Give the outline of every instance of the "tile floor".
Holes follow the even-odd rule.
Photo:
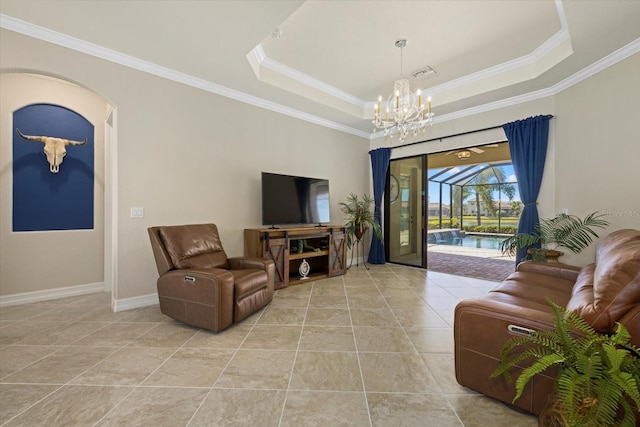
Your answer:
[[[185,326],[161,314],[157,306],[116,313],[109,311],[109,294],[95,294],[16,306],[0,308],[0,426],[294,426],[298,427],[325,426],[537,426],[537,420],[457,385],[454,375],[452,324],[454,306],[460,299],[480,295],[496,285],[491,282],[387,264],[349,270],[346,276],[307,283],[278,291],[269,307],[219,334]]]

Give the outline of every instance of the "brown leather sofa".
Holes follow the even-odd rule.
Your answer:
[[[491,379],[490,375],[497,366],[502,347],[515,334],[526,334],[528,330],[552,329],[553,315],[548,299],[575,312],[601,333],[610,333],[614,331],[616,322],[624,324],[631,334],[633,344],[640,347],[640,230],[619,230],[603,238],[597,246],[595,263],[582,268],[561,264],[524,262],[518,265],[517,270],[494,289],[483,297],[461,301],[456,307],[454,325],[455,355],[455,369],[457,381],[462,385],[510,405],[515,395],[514,385],[506,382],[502,376]],[[534,377],[522,396],[514,405],[537,416],[543,408],[547,397],[553,390],[553,372],[550,376],[540,375]]]
[[[273,299],[275,267],[273,261],[261,258],[238,257],[228,258],[222,246],[216,224],[194,224],[190,225],[151,227],[148,231],[159,275],[157,286],[161,312],[184,323],[217,332],[245,318],[268,304]]]

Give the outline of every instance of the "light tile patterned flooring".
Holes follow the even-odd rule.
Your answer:
[[[454,374],[452,323],[454,307],[459,300],[483,294],[496,283],[388,264],[367,269],[353,267],[345,276],[307,283],[278,291],[269,307],[217,335],[181,324],[161,314],[157,306],[116,313],[109,310],[109,294],[99,294],[0,308],[0,426],[293,426],[300,427],[323,426],[536,426],[538,420],[457,385]]]

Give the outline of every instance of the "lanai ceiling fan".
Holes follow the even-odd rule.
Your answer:
[[[470,158],[472,154],[472,152],[478,154],[484,153],[485,150],[479,147],[471,147],[463,149],[457,150],[453,150],[444,154],[446,156],[454,153],[459,160],[466,160]],[[492,144],[483,146],[481,147],[485,148],[494,148],[498,147],[498,144]]]

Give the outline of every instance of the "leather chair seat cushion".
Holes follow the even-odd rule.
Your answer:
[[[252,269],[244,269],[240,270],[229,270],[234,277],[235,287],[235,300],[238,301],[252,294],[261,289],[268,287],[268,275],[264,270]]]
[[[160,233],[166,249],[170,257],[175,268],[179,269],[196,268],[228,268],[228,261],[220,240],[217,228],[215,224],[197,224],[199,225],[179,226],[164,226],[160,228]]]

